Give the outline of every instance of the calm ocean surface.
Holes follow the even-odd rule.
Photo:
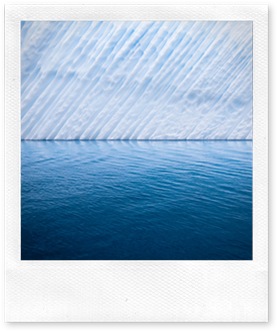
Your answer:
[[[199,260],[239,260],[252,259],[252,142],[247,141],[71,141],[22,141],[22,184],[21,191],[22,259],[29,260]]]

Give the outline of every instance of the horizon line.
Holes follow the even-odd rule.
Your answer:
[[[253,141],[253,139],[21,139],[21,141],[149,141],[153,142],[158,141]]]

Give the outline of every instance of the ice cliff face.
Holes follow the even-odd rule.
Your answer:
[[[252,139],[252,22],[192,22],[153,22],[149,21],[139,22],[38,22],[22,22],[21,31],[21,123],[22,139]]]

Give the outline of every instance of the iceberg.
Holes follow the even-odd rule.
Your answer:
[[[21,23],[21,138],[25,140],[124,139],[150,140],[209,139],[252,139],[252,22],[245,21],[73,21],[26,21]]]

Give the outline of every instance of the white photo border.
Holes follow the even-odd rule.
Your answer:
[[[104,6],[100,5],[12,5],[5,7],[5,255],[6,277],[5,291],[6,321],[11,322],[266,322],[268,317],[268,7],[264,5],[243,6],[233,5],[163,5],[159,6],[133,5]],[[26,20],[196,20],[245,20],[253,22],[253,261],[21,261],[20,256],[20,199],[21,181],[20,126],[20,22]]]

